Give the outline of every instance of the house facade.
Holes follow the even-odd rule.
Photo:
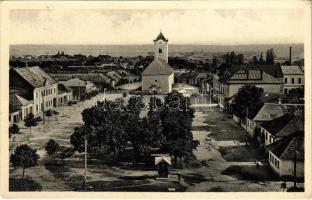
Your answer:
[[[63,84],[67,87],[71,88],[73,93],[73,99],[79,100],[81,99],[85,99],[88,95],[94,91],[98,90],[97,89],[95,85],[89,81],[84,81],[80,79],[76,78],[65,81],[64,81],[59,82]]]
[[[61,83],[59,83],[58,86],[58,97],[57,95],[58,101],[58,106],[66,105],[71,101],[73,100],[73,89],[70,88]]]
[[[288,94],[291,89],[299,88],[303,89],[304,85],[304,72],[302,67],[296,66],[289,66],[285,65],[281,67],[283,73],[284,83],[283,92],[284,94]]]

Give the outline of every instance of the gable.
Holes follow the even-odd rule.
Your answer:
[[[174,71],[164,60],[158,59],[154,59],[149,65],[143,72],[142,75],[170,75],[174,73]]]

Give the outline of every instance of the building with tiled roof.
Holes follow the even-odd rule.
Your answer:
[[[33,102],[31,101],[29,101],[20,96],[16,94],[9,94],[9,121],[11,126],[14,123],[16,123],[23,120],[28,114],[33,112]]]
[[[143,70],[142,77],[142,90],[143,92],[147,92],[170,93],[172,90],[172,86],[174,82],[174,71],[170,66],[168,63],[168,40],[164,37],[162,33],[160,33],[154,41],[154,59],[144,71]]]
[[[294,89],[299,88],[303,89],[304,85],[304,72],[302,68],[298,66],[292,66],[284,65],[282,66],[281,67],[282,71],[284,80],[284,88],[283,90],[285,94],[288,94],[291,89]]]
[[[263,89],[264,93],[281,93],[283,84],[282,81],[276,78],[262,70],[254,69],[241,69],[232,74],[228,74],[218,79],[218,84],[219,88],[217,88],[218,93],[214,93],[218,98],[218,103],[221,109],[227,109],[229,105],[228,100],[232,98],[239,90],[241,88],[246,85],[253,85]]]
[[[280,139],[280,137],[277,137],[277,133],[278,135],[283,128],[285,133],[286,132],[287,132],[290,134],[294,132],[297,130],[292,130],[292,128],[288,131],[285,129],[284,128],[294,117],[293,115],[287,113],[287,114],[281,116],[274,119],[270,121],[264,122],[261,125],[261,132],[264,136],[264,144],[267,145],[268,145]],[[289,125],[288,128],[290,128]]]
[[[73,89],[69,87],[62,83],[58,83],[58,93],[57,97],[58,99],[57,103],[58,101],[58,106],[67,105],[68,103],[69,102],[73,100]]]
[[[18,94],[27,100],[33,102],[33,115],[37,115],[43,111],[41,110],[47,110],[57,105],[57,81],[39,67],[35,65],[34,67],[12,68],[10,70],[10,90],[18,91]]]
[[[59,82],[70,88],[73,90],[73,98],[78,100],[83,99],[84,99],[92,92],[97,90],[97,88],[93,83],[89,81],[85,81],[78,78],[75,78]]]
[[[284,137],[284,138],[273,143],[268,146],[267,147],[269,151],[269,163],[274,172],[278,174],[279,176],[284,177],[282,176],[289,177],[293,177],[294,173],[294,162],[296,162],[296,177],[304,177],[304,132],[300,131]]]

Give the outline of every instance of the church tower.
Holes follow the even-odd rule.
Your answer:
[[[154,59],[159,59],[159,58],[163,59],[167,64],[168,62],[168,41],[161,32],[160,32],[156,39],[154,41]]]

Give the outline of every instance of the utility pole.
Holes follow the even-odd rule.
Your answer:
[[[45,122],[45,108],[44,110],[45,105],[44,96],[44,92],[42,91],[41,93],[42,97],[42,102],[43,100],[42,106],[43,104],[42,108],[43,116],[43,125]]]
[[[87,179],[87,135],[85,135],[85,155],[84,162],[85,160],[84,166],[85,164],[84,169],[84,187],[86,191]]]
[[[298,147],[296,143],[296,148],[294,154],[295,152],[294,157],[294,174],[293,178],[294,184],[294,189],[298,188],[297,187],[297,183],[296,185],[297,180],[295,179],[297,179],[296,174],[296,167],[297,163],[296,164],[297,160]]]
[[[212,110],[212,89],[210,89],[209,96],[210,108],[209,108],[211,112]]]
[[[246,108],[246,124],[245,135],[246,133],[245,137],[246,147],[248,144],[247,140],[248,136],[247,133],[248,135],[248,105]]]

